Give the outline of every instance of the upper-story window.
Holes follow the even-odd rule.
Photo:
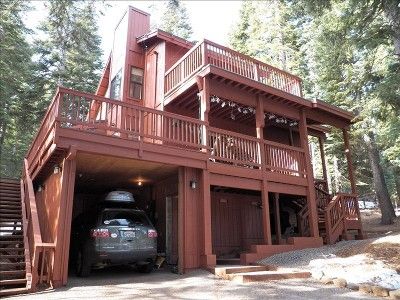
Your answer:
[[[122,69],[117,72],[117,73],[114,77],[111,82],[110,91],[110,98],[119,100],[121,99],[120,95],[121,89],[121,83]]]
[[[142,69],[135,67],[131,67],[130,81],[129,92],[129,97],[132,98],[139,99],[143,99],[143,76],[144,72],[143,69]]]

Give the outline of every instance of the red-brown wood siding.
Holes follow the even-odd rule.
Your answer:
[[[59,220],[59,212],[61,197],[61,182],[62,178],[61,173],[57,174],[52,174],[44,181],[42,191],[37,191],[35,195],[36,198],[41,230],[42,238],[43,242],[54,242],[56,239],[57,231]]]
[[[234,255],[249,249],[251,244],[263,244],[262,210],[257,205],[261,201],[261,197],[248,195],[213,192],[211,193],[212,211],[212,221],[213,253],[218,256],[223,255]]]

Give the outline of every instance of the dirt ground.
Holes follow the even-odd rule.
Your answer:
[[[388,266],[400,272],[400,241],[394,241],[392,237],[388,242],[384,242],[374,243],[370,240],[366,240],[366,243],[352,246],[337,252],[336,255],[343,257],[347,257],[363,253],[367,253],[370,257],[384,261]],[[364,232],[367,238],[372,239],[381,238],[387,236],[396,236],[396,234],[400,234],[400,217],[396,218],[393,224],[389,225],[381,225],[380,222],[381,215],[378,209],[372,210],[363,210],[361,213]]]
[[[209,272],[202,270],[197,270],[184,275],[178,275],[167,271],[157,270],[150,274],[140,274],[125,268],[115,268],[111,269],[94,271],[91,277],[83,279],[75,277],[70,277],[67,287],[35,294],[16,296],[8,298],[15,300],[45,300],[106,299],[191,299],[319,299],[377,299],[367,295],[362,295],[348,289],[341,289],[331,286],[323,285],[312,280],[293,280],[273,281],[265,283],[240,284],[216,278]]]
[[[381,214],[379,209],[372,209],[370,210],[362,210],[361,215],[364,232],[366,233],[368,238],[372,238],[384,236],[390,234],[396,233],[400,233],[400,217],[396,218],[393,224],[389,225],[380,225]]]

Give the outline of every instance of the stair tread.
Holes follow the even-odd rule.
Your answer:
[[[19,240],[15,240],[1,241],[0,239],[0,245],[13,244],[21,244],[23,243],[23,239]]]
[[[25,250],[25,249],[21,247],[22,248],[11,247],[13,248],[7,247],[0,247],[0,252],[24,252]]]
[[[3,254],[2,253],[1,258],[5,259],[3,258],[14,259],[19,258],[24,259],[25,257],[25,255],[24,254],[10,255],[6,254],[8,255]]]
[[[0,286],[9,285],[25,284],[27,282],[26,278],[22,279],[8,279],[0,280]]]
[[[0,275],[13,275],[24,274],[27,272],[24,270],[0,270]]]
[[[26,287],[22,287],[20,288],[4,289],[0,290],[0,295],[2,296],[13,295],[25,293],[29,292],[29,289]]]

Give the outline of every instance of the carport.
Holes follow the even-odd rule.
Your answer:
[[[78,153],[76,157],[75,185],[71,221],[71,225],[77,217],[84,212],[95,212],[99,203],[103,200],[108,192],[115,190],[121,190],[131,192],[135,199],[135,206],[139,209],[144,210],[158,231],[157,248],[158,253],[166,253],[167,263],[177,264],[178,238],[178,200],[178,170],[177,166],[130,159],[84,153]],[[69,273],[74,272],[75,258],[74,253],[69,251]],[[70,251],[75,242],[73,234],[71,235]]]

